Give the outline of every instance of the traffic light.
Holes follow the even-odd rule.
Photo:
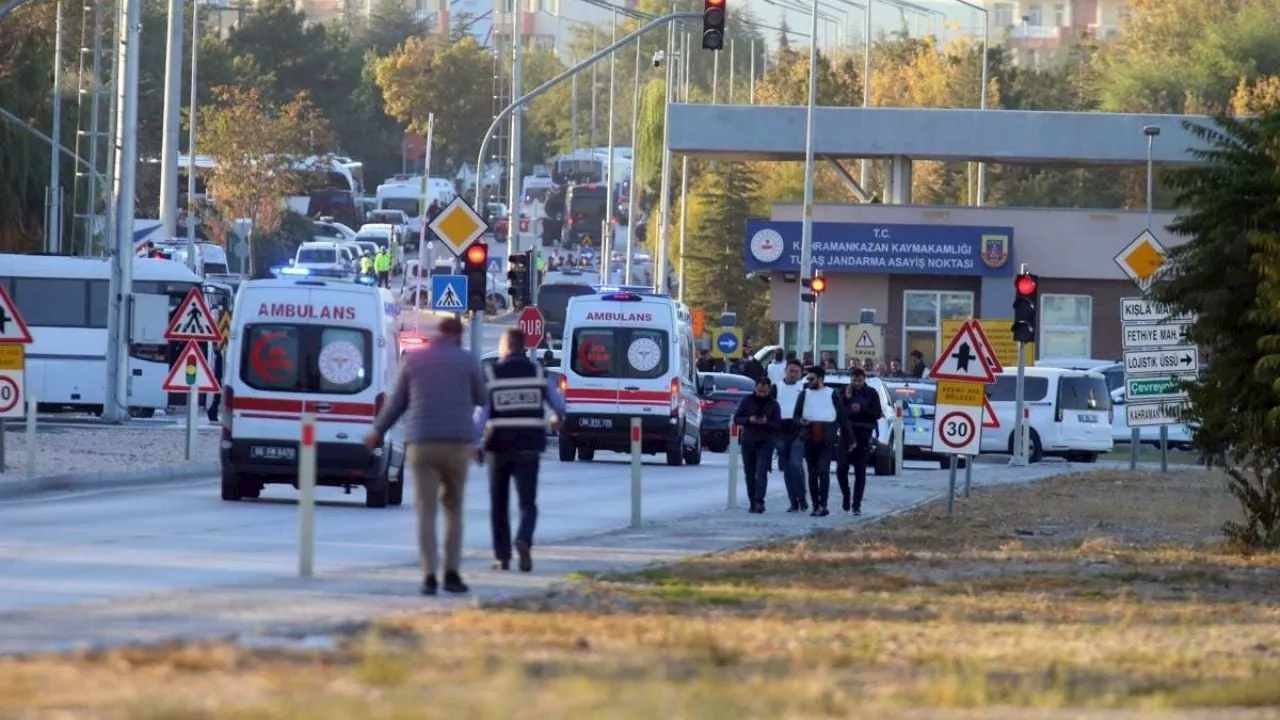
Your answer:
[[[1031,273],[1024,268],[1014,279],[1015,299],[1013,304],[1014,316],[1014,321],[1011,328],[1014,340],[1020,343],[1035,342],[1036,322],[1038,310],[1038,288],[1039,280],[1038,276]]]
[[[704,0],[703,32],[702,43],[703,49],[718,51],[722,50],[724,46],[724,40],[726,13],[726,0]]]
[[[531,304],[530,288],[532,283],[531,278],[531,253],[511,254],[509,262],[509,269],[507,275],[510,286],[510,294],[514,302],[522,306]]]
[[[803,287],[807,288],[810,292],[802,294],[801,299],[803,302],[816,303],[820,295],[824,293],[827,287],[827,283],[820,270],[814,270],[814,277],[810,278],[803,278],[801,281]]]
[[[488,274],[488,244],[477,242],[469,246],[464,253],[464,264],[463,273],[467,280],[467,309],[474,311],[484,311],[486,307],[487,284]]]

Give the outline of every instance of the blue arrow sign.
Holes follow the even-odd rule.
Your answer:
[[[716,338],[717,347],[721,353],[727,356],[734,355],[737,351],[739,347],[739,342],[736,334],[730,331],[722,331]]]
[[[467,277],[462,275],[433,275],[431,291],[431,309],[455,312],[465,311],[468,288]]]

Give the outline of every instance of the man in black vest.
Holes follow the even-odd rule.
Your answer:
[[[521,572],[532,571],[531,549],[537,516],[536,498],[540,456],[546,447],[547,423],[543,409],[548,405],[557,415],[551,419],[553,430],[564,413],[564,400],[553,377],[526,356],[524,333],[517,327],[506,329],[500,340],[501,361],[486,369],[489,397],[489,404],[482,409],[476,423],[482,430],[482,449],[477,452],[483,462],[488,462],[491,500],[491,523],[496,570],[508,570],[512,553],[510,521],[510,485],[514,478],[520,513],[520,519],[514,544]]]

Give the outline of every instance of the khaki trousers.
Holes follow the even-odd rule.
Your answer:
[[[463,503],[465,484],[474,447],[470,442],[411,442],[407,446],[407,457],[415,481],[415,506],[418,517],[418,537],[421,567],[425,575],[437,575],[439,563],[436,524],[439,507],[443,505],[445,514],[444,567],[446,571],[459,571],[463,530]]]

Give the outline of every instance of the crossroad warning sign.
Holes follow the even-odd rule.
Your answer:
[[[28,344],[33,341],[30,332],[18,311],[15,304],[3,286],[0,286],[0,343]]]
[[[986,344],[974,330],[972,323],[966,322],[952,339],[935,363],[930,372],[930,377],[936,380],[954,380],[967,382],[988,383],[994,382],[995,378],[986,355],[991,353]]]
[[[168,341],[217,341],[221,339],[217,323],[199,288],[194,286],[189,292],[172,317],[164,336]]]

